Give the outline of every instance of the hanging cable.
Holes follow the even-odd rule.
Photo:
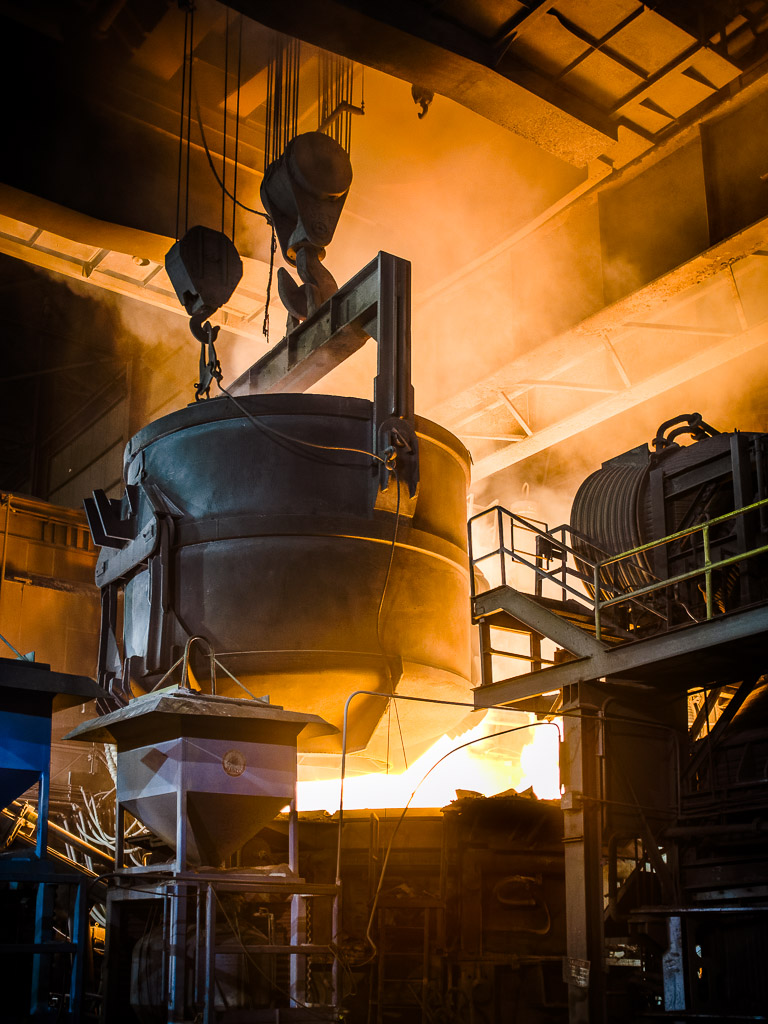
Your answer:
[[[238,409],[256,428],[280,441],[302,448],[332,452],[347,452],[364,455],[386,466],[394,468],[396,454],[394,448],[385,458],[373,452],[363,449],[344,446],[325,445],[290,436],[265,424],[251,414],[218,380],[218,388],[229,398]],[[304,456],[310,458],[309,454]],[[326,458],[321,461],[328,461]]]
[[[185,13],[183,50],[181,100],[180,109],[179,141],[177,175],[175,238],[178,242],[179,236],[182,178],[182,169],[184,126],[186,91],[187,59],[188,32],[189,26],[189,9]]]
[[[349,154],[351,147],[351,120],[353,114],[360,115],[364,113],[364,103],[361,98],[360,107],[353,105],[354,65],[352,61],[329,53],[322,53],[318,66],[318,125],[317,130],[323,132],[333,139]]]
[[[347,111],[344,121],[344,137],[343,146],[348,155],[350,151],[351,119],[351,114]],[[345,71],[345,94],[349,96],[349,101],[351,105],[352,93],[352,61],[347,64]]]
[[[232,218],[232,226],[231,237],[234,245],[235,241],[238,173],[239,147],[240,106],[241,90],[242,58],[242,34],[243,16],[241,12],[239,19],[238,46],[237,81],[236,98],[235,127],[235,151],[232,196],[233,201]]]
[[[188,231],[189,217],[190,171],[191,139],[191,110],[193,70],[194,38],[194,6],[190,4],[189,15],[189,41],[187,83],[187,119],[186,162],[185,210],[184,233]]]
[[[391,761],[390,752],[391,722],[392,701],[389,701],[386,708],[387,720],[386,745],[385,756],[385,774],[388,778],[390,771],[390,765]],[[388,808],[384,807],[384,816],[386,819]]]
[[[281,156],[289,141],[297,135],[298,127],[299,80],[300,57],[300,41],[282,36],[275,36],[273,59],[268,66],[264,148],[264,171]]]
[[[290,136],[286,141],[286,145],[291,138],[295,137],[298,132],[299,85],[300,69],[300,43],[296,39],[293,54],[293,73],[292,77],[293,95],[292,114],[290,128]]]
[[[229,69],[229,36],[230,10],[227,5],[226,12],[224,55],[224,81],[223,126],[222,157],[222,184],[221,207],[221,233],[224,234],[225,220],[227,165],[227,123],[228,101]]]
[[[397,702],[395,700],[395,713],[403,756],[405,771],[408,771],[408,762],[406,750]]]
[[[201,135],[201,139],[209,167],[223,194],[232,200],[234,204],[248,212],[259,216],[263,218],[271,225],[272,221],[268,214],[264,212],[250,207],[238,200],[225,186],[215,166],[212,155],[209,148],[203,125],[201,111],[196,89],[194,91],[196,111],[196,118],[199,130]]]
[[[265,124],[263,169],[265,174],[269,163],[269,154],[271,151],[271,113],[274,102],[274,93],[275,63],[273,59],[267,66],[267,83],[265,107]]]

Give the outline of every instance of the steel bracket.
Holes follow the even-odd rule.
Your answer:
[[[127,679],[128,665],[124,662],[118,637],[118,593],[137,568],[148,566],[152,581],[152,592],[167,611],[169,582],[170,544],[175,528],[175,520],[183,516],[182,511],[153,484],[145,482],[126,484],[126,495],[122,502],[109,499],[103,491],[93,491],[93,497],[83,502],[94,542],[101,546],[95,573],[95,581],[101,592],[101,618],[98,663],[98,683],[111,699],[104,706],[120,705],[128,699]],[[151,665],[158,665],[166,641],[165,630],[155,628],[150,631],[148,657]],[[142,527],[140,521],[142,508],[149,511],[149,517]]]
[[[235,395],[305,391],[361,347],[371,337],[378,345],[377,373],[374,383],[374,392],[371,452],[385,462],[378,462],[376,508],[395,509],[397,502],[396,480],[400,487],[400,515],[413,515],[419,480],[418,440],[416,433],[413,389],[411,381],[411,267],[408,261],[380,251],[377,256],[317,309],[315,313],[297,326],[241,376],[229,389]]]
[[[97,585],[102,588],[113,582],[126,580],[133,570],[147,561],[158,549],[163,520],[180,518],[183,514],[155,485],[146,483],[126,485],[125,506],[122,510],[128,514],[121,518],[121,502],[108,498],[102,490],[93,491],[93,497],[83,501],[93,542],[101,547],[95,573]],[[143,527],[139,527],[139,500],[142,496],[152,515]]]

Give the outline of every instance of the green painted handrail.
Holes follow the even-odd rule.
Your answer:
[[[706,620],[713,618],[712,572],[716,570],[768,552],[768,544],[715,562],[711,562],[710,533],[711,528],[739,516],[768,505],[768,499],[764,499],[720,516],[701,524],[681,530],[654,541],[649,542],[596,563],[594,567],[593,583],[595,590],[595,626],[597,639],[601,639],[601,610],[612,605],[623,603],[700,575],[705,576]],[[700,567],[667,579],[658,581],[624,594],[604,600],[600,600],[601,586],[600,575],[603,568],[630,557],[696,533],[702,533],[704,553],[704,564]]]

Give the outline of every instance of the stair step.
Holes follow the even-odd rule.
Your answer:
[[[546,608],[562,619],[569,622],[591,635],[595,635],[594,615],[586,609],[568,607],[576,602],[560,602],[550,599],[526,595],[529,599]],[[523,622],[504,610],[500,609],[492,613],[482,615],[482,620],[494,628],[504,631],[530,634],[533,630]],[[601,640],[606,643],[614,643],[630,638],[622,631],[611,627],[610,623],[602,622],[601,627]]]

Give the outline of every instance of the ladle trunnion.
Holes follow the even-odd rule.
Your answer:
[[[159,685],[194,636],[205,638],[221,664],[214,685],[220,695],[269,697],[285,706],[313,712],[340,729],[345,698],[355,689],[412,691],[465,700],[469,684],[470,632],[465,516],[470,457],[459,441],[446,430],[413,414],[409,346],[397,341],[408,333],[407,292],[398,299],[397,287],[385,309],[382,280],[391,284],[380,256],[373,264],[380,295],[374,292],[370,267],[331,299],[280,344],[303,332],[305,359],[294,359],[286,376],[303,374],[315,351],[327,361],[327,349],[345,330],[358,346],[371,334],[380,342],[374,402],[316,394],[232,394],[190,405],[145,427],[127,444],[124,462],[125,496],[115,501],[98,492],[86,503],[94,539],[102,546],[96,573],[103,600],[99,681],[115,706]],[[348,749],[367,748],[387,702],[358,697],[350,716]],[[406,715],[401,726],[419,748],[441,735],[448,722],[435,706]],[[302,737],[302,750],[338,752],[340,737],[309,726]],[[192,645],[191,672],[208,689],[208,659],[205,644]],[[273,370],[280,345],[270,350],[270,391],[278,391]],[[249,371],[247,391],[259,391],[256,366]],[[121,630],[118,604],[124,593]]]

